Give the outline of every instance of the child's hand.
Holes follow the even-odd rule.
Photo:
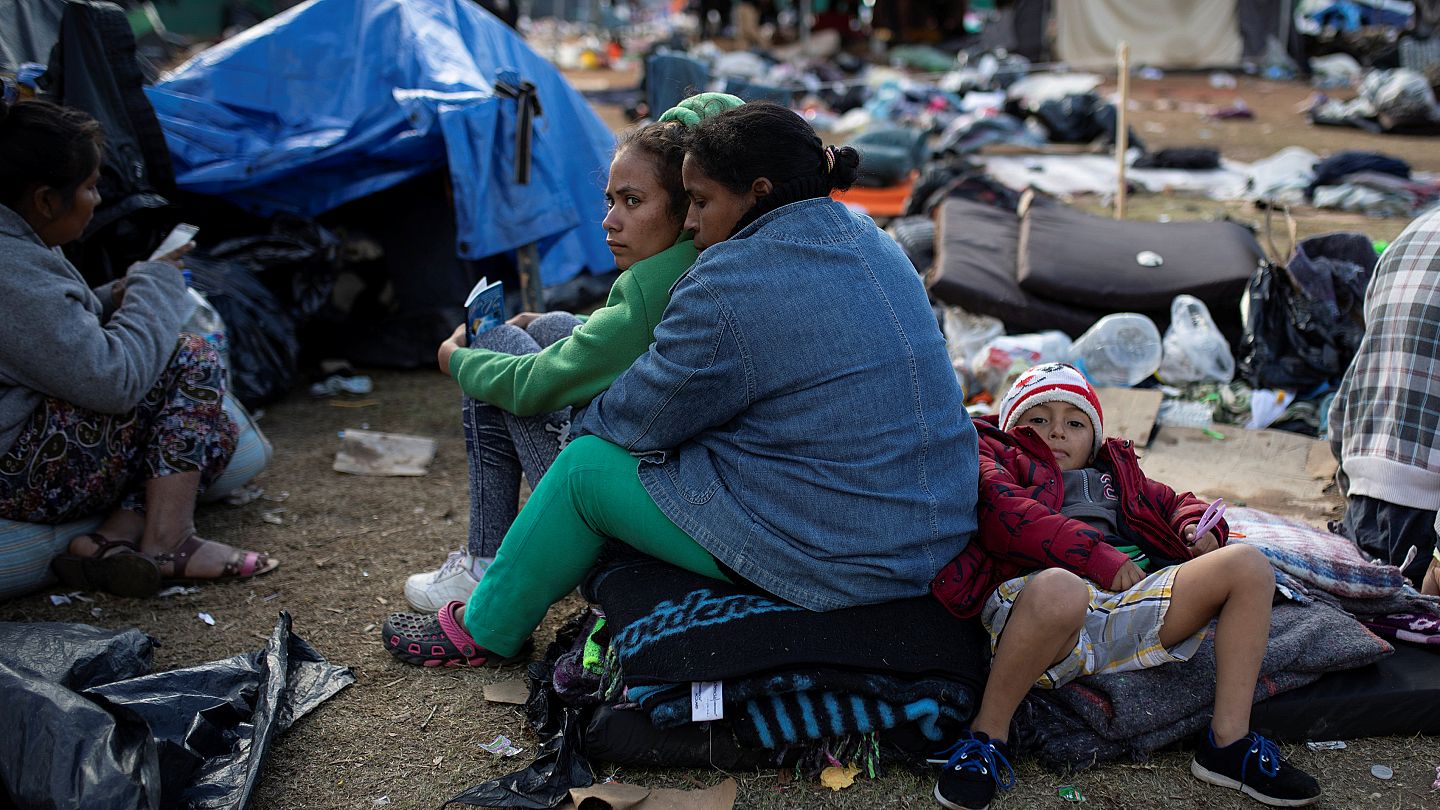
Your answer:
[[[1193,554],[1197,557],[1215,550],[1219,547],[1219,537],[1213,530],[1197,539],[1195,535],[1196,524],[1190,524],[1183,529],[1182,536],[1186,544],[1193,549]]]
[[[1116,573],[1109,590],[1117,592],[1126,590],[1135,585],[1145,577],[1144,571],[1132,561],[1127,561]]]

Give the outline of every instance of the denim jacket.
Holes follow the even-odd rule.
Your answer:
[[[763,216],[726,242],[710,247],[677,283],[649,350],[589,407],[579,426],[640,456],[640,479],[659,509],[717,559],[768,592],[808,609],[828,610],[922,595],[934,573],[965,547],[976,527],[977,439],[921,281],[900,248],[871,221],[826,198],[785,205]]]

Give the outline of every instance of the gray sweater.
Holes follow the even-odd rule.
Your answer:
[[[47,247],[18,213],[0,204],[0,346],[0,453],[9,452],[43,397],[59,398],[87,410],[119,415],[135,407],[154,384],[175,350],[179,328],[191,309],[182,275],[170,264],[143,261],[130,268],[121,307],[108,300],[106,306],[59,250]],[[109,300],[110,290],[100,290]]]

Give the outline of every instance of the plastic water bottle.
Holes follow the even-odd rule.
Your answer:
[[[1153,375],[1158,368],[1161,358],[1161,336],[1154,322],[1144,315],[1133,313],[1115,313],[1101,318],[1071,346],[1071,361],[1097,384],[1104,386],[1131,387]]]
[[[185,277],[187,294],[193,305],[189,315],[181,327],[180,331],[200,336],[213,346],[219,355],[228,377],[230,367],[228,338],[225,325],[220,315],[205,295],[191,285],[192,276],[189,270],[182,271]]]

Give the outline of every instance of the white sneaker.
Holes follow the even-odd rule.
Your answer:
[[[481,570],[481,577],[490,560],[482,558],[478,559],[461,550],[449,553],[445,563],[437,570],[411,575],[406,581],[404,590],[407,601],[415,610],[425,613],[435,613],[451,601],[466,602],[479,582],[473,571],[476,567]]]

